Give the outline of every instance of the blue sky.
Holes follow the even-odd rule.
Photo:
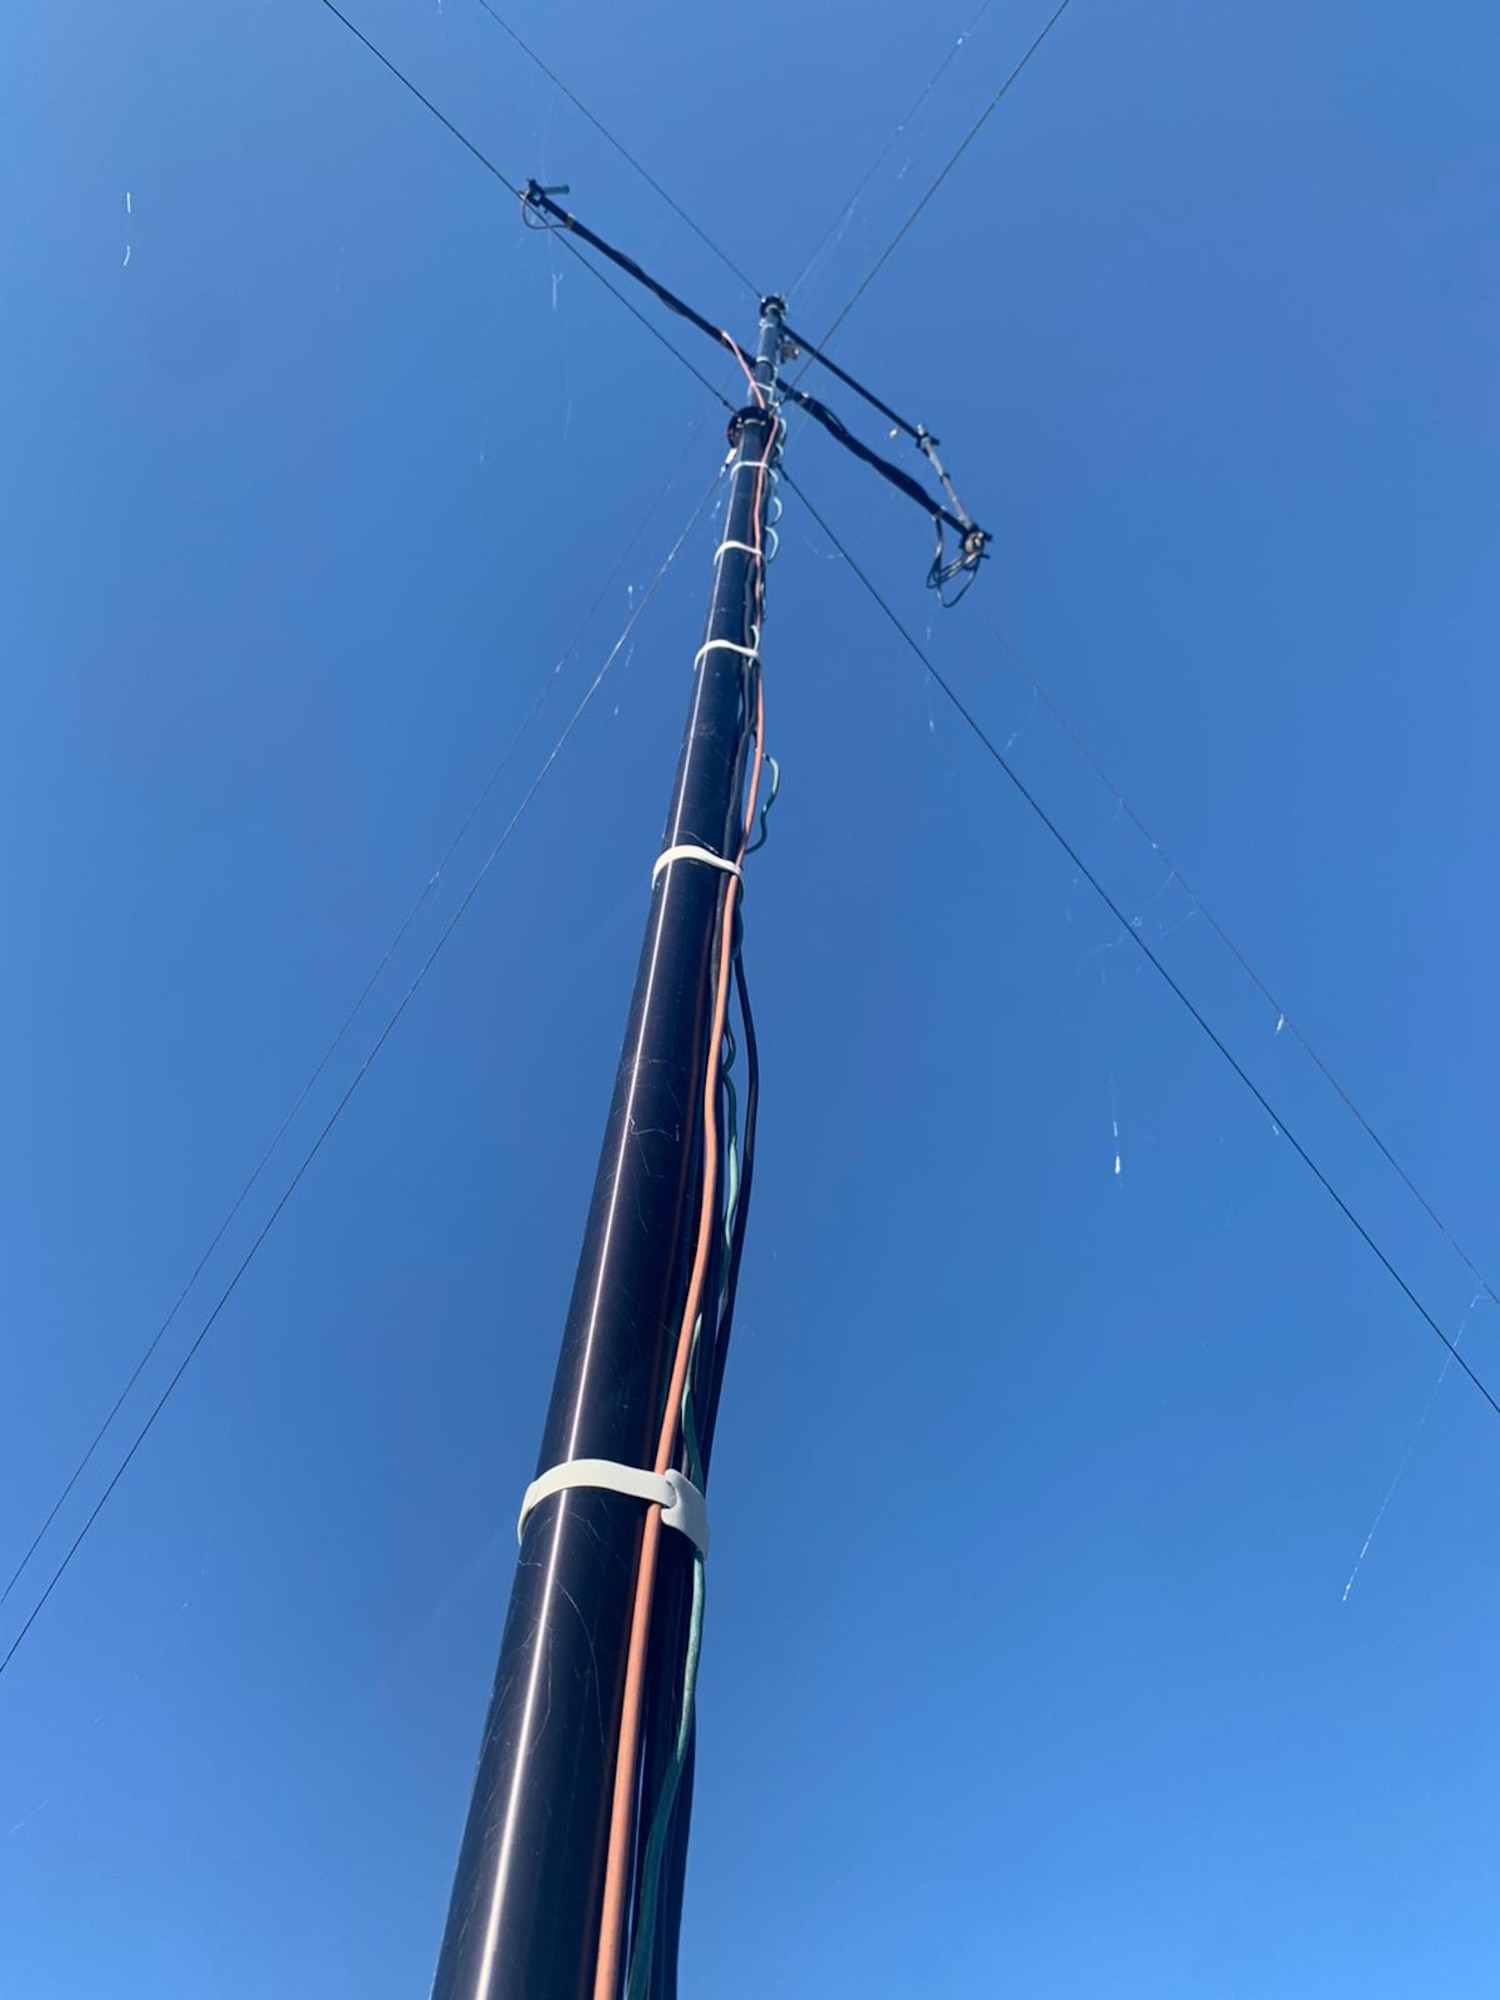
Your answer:
[[[833,1992],[1050,1996],[1469,1996],[1491,1983],[1499,1831],[1490,1695],[1500,1665],[1500,1431],[1438,1344],[956,719],[794,502],[772,579],[766,665],[772,741],[786,771],[749,895],[749,960],[767,1071],[755,1211],[715,1467],[714,1550],[684,1972],[717,2000]],[[540,715],[159,1353],[160,1387],[707,487],[719,454],[715,406],[311,0],[252,10],[23,5],[7,10],[0,1519],[12,1564],[555,665]],[[840,333],[837,351],[941,439],[996,555],[960,610],[935,613],[925,525],[814,431],[792,429],[788,464],[1247,1067],[1492,1384],[1499,1314],[1034,695],[1044,686],[1481,1268],[1500,1273],[1493,874],[1496,33],[1489,10],[1077,1]],[[9,1991],[363,1999],[425,1990],[439,1931],[674,758],[711,544],[706,526],[669,575],[449,945],[0,1685],[0,1930]],[[510,18],[728,249],[766,285],[800,266],[975,9],[508,2]],[[356,18],[513,177],[572,182],[574,206],[703,307],[748,332],[754,303],[470,0],[363,0]],[[1046,15],[995,0],[793,302],[815,332],[852,290]],[[576,628],[638,528],[640,538],[575,651]]]

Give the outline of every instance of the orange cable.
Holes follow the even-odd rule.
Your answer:
[[[758,406],[763,410],[767,407],[765,398],[761,385],[757,382],[751,365],[744,351],[726,330],[719,328],[719,337],[734,355],[746,377],[753,396]]]
[[[661,1507],[647,1508],[633,1605],[612,1800],[600,1937],[592,2000],[617,2000],[623,1945],[627,1866],[644,1690],[645,1666],[661,1528]],[[727,1013],[733,943],[733,917],[742,879],[729,875],[724,894],[716,1000],[704,1090],[704,1173],[698,1232],[686,1303],[680,1326],[654,1468],[659,1475],[669,1469],[675,1449],[679,1416],[712,1241],[717,1227],[718,1140],[716,1086]],[[764,758],[765,690],[757,661],[754,751],[737,863],[742,863],[752,834]],[[777,441],[781,421],[774,417],[757,480],[753,519],[758,610],[764,606],[764,563],[761,523],[768,465]],[[765,408],[759,386],[751,381]]]

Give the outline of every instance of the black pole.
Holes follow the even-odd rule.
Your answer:
[[[433,1992],[433,2000],[590,2000],[598,1952],[603,1877],[628,1636],[644,1513],[641,1501],[580,1487],[544,1500],[527,1518]],[[669,1363],[682,1309],[710,1032],[716,928],[726,879],[722,871],[691,859],[664,868],[654,893],[537,1470],[586,1457],[651,1467]],[[691,843],[728,857],[736,851],[750,729],[750,663],[743,653],[720,646],[700,652],[663,849]],[[773,442],[773,418],[756,408],[740,415],[722,546],[717,554],[705,639],[750,647],[756,560],[740,546],[758,542],[755,508],[771,484],[753,473]],[[762,389],[774,387],[782,337],[781,301],[763,304],[754,371]]]

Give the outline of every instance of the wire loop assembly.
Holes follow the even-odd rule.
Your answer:
[[[710,1539],[704,1493],[675,1468],[660,1474],[608,1460],[587,1458],[568,1461],[549,1469],[530,1484],[524,1494],[517,1526],[518,1544],[523,1538],[528,1518],[539,1503],[556,1495],[579,1488],[609,1491],[661,1507],[661,1523],[682,1533],[700,1556],[706,1556]]]

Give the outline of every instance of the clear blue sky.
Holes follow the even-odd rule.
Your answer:
[[[790,503],[766,633],[773,743],[786,768],[771,844],[748,894],[766,1078],[759,1182],[714,1482],[714,1550],[685,1960],[687,1992],[734,2000],[928,1992],[1028,2000],[1405,2000],[1491,1991],[1499,1942],[1500,1425],[1455,1374],[1435,1400],[1346,1602],[1344,1587],[1437,1383],[1441,1349]],[[0,24],[7,655],[0,720],[6,1033],[0,1040],[0,1520],[6,1573],[652,502],[661,501],[536,725],[215,1262],[222,1284],[712,475],[718,419],[701,392],[311,0],[228,9],[20,1]],[[1495,869],[1496,29],[1476,0],[1434,9],[1288,0],[1252,8],[1078,1],[839,335],[838,352],[942,436],[969,503],[997,535],[981,588],[950,616],[921,590],[927,529],[900,499],[796,429],[788,459],[1300,1136],[1455,1332],[1472,1282],[1017,671],[1019,654],[1058,702],[1457,1234],[1500,1284]],[[599,697],[0,1687],[0,1982],[8,1993],[402,2000],[427,1990],[645,904],[706,580],[700,534]],[[974,8],[507,2],[517,26],[766,285],[788,282]],[[747,331],[752,304],[470,0],[358,0],[357,17],[512,175],[572,182],[574,205],[707,308]],[[833,315],[1045,15],[996,0],[792,306],[815,329]],[[1465,1351],[1500,1381],[1500,1312],[1469,1317]],[[154,1387],[215,1295],[201,1291],[166,1340]]]

